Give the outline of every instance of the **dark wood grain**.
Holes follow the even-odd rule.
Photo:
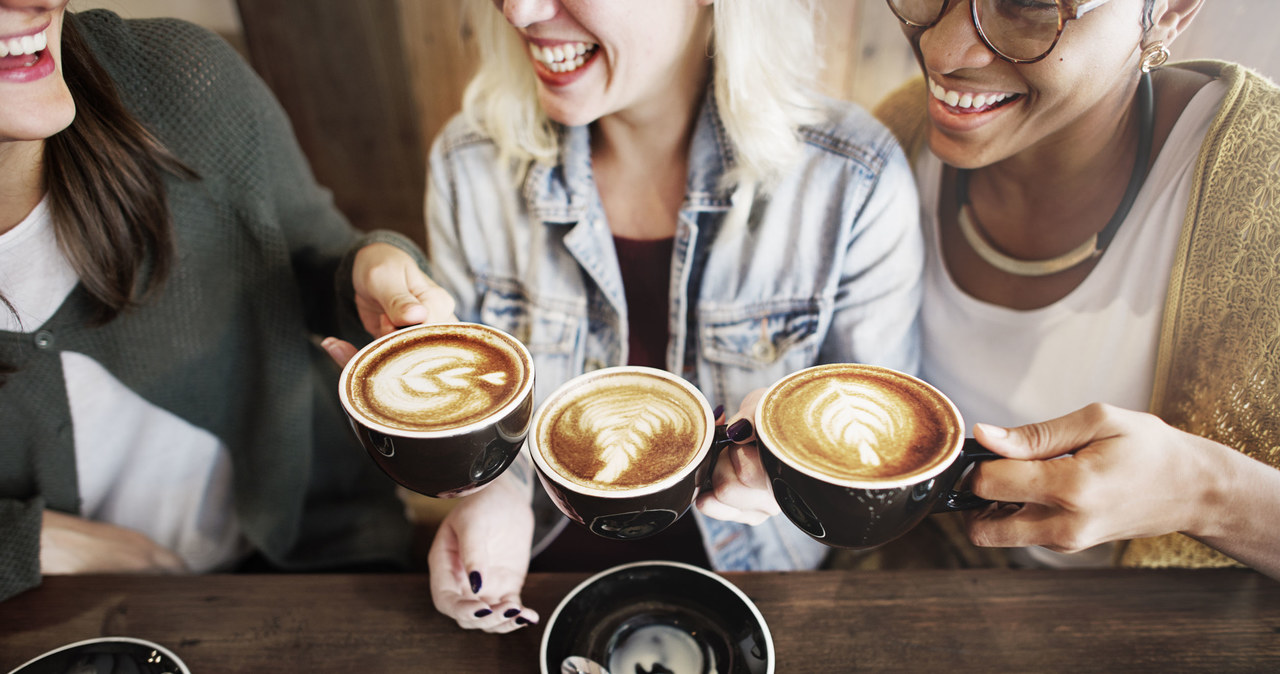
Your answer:
[[[1280,671],[1280,584],[1246,570],[1178,571],[1112,570],[1108,571],[978,571],[746,573],[725,574],[757,603],[772,632],[778,657],[777,674],[813,672],[1270,672]],[[49,577],[43,586],[0,604],[0,671],[7,671],[41,652],[72,641],[106,635],[125,635],[158,641],[176,651],[196,674],[215,672],[536,672],[541,626],[502,636],[460,630],[432,609],[426,575],[215,575],[195,577]],[[547,619],[560,599],[585,576],[580,574],[532,574],[525,599]]]
[[[332,191],[338,206],[356,226],[365,229],[384,228],[402,232],[421,244],[424,240],[423,197],[425,182],[425,154],[411,68],[406,56],[399,0],[237,0],[250,60],[285,108],[318,181]]]

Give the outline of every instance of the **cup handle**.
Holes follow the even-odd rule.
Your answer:
[[[933,513],[950,512],[974,509],[986,506],[994,502],[988,499],[977,496],[968,490],[954,490],[954,481],[958,481],[971,466],[980,461],[1004,458],[1002,456],[982,446],[973,438],[966,438],[963,443],[960,456],[951,470],[954,474],[953,481],[953,487],[945,492],[932,510]]]
[[[713,487],[713,479],[715,467],[718,461],[719,456],[725,447],[734,443],[727,437],[727,423],[715,426],[712,443],[709,452],[707,467],[700,485],[700,493],[710,491]]]

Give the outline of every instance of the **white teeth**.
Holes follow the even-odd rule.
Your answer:
[[[543,47],[530,43],[529,47],[530,53],[534,59],[546,65],[549,70],[558,73],[573,71],[585,64],[588,56],[598,47],[594,44],[579,42],[575,43],[566,43],[550,47]]]
[[[34,54],[44,50],[47,46],[47,35],[43,32],[37,34],[4,40],[0,40],[0,58],[11,56],[18,56]]]
[[[936,99],[950,106],[965,109],[977,109],[1003,101],[1016,94],[1006,93],[978,93],[950,91],[930,79],[928,84],[931,95]]]

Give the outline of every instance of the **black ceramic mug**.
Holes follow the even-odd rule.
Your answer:
[[[394,481],[415,492],[433,497],[452,498],[476,491],[505,471],[517,456],[528,433],[533,407],[534,364],[530,354],[519,341],[499,329],[479,324],[453,323],[409,327],[376,339],[358,352],[343,369],[339,385],[341,401],[354,431],[372,459]]]
[[[568,517],[606,539],[632,540],[658,533],[683,515],[709,483],[719,448],[726,443],[722,427],[716,427],[708,401],[692,384],[668,372],[648,367],[628,366],[596,370],[571,379],[551,394],[535,413],[529,438],[530,452],[541,482],[557,507]]]
[[[903,535],[931,513],[968,509],[990,503],[968,492],[955,490],[956,483],[972,463],[999,456],[964,438],[964,423],[956,406],[937,389],[914,377],[886,368],[856,364],[825,364],[801,370],[778,381],[765,392],[756,408],[756,431],[762,461],[781,511],[798,527],[818,541],[836,547],[863,549],[878,546]]]

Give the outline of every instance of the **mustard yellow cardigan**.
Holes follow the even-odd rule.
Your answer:
[[[1234,448],[1280,469],[1280,90],[1271,81],[1239,65],[1215,61],[1191,61],[1173,65],[1224,81],[1229,89],[1201,147],[1166,299],[1149,411],[1174,426]],[[1171,567],[1233,566],[1237,562],[1188,537],[1174,534],[1130,541],[1120,552],[1119,563],[1128,566]],[[926,89],[922,78],[915,78],[885,98],[874,112],[894,133],[912,159],[918,157],[927,137]]]

